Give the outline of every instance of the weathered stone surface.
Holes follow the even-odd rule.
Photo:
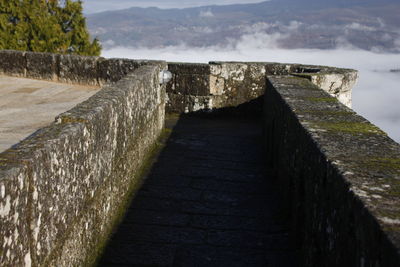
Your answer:
[[[1,235],[0,242],[0,264],[3,266],[28,266],[31,262],[30,239],[30,227],[28,219],[29,217],[29,205],[31,198],[29,191],[29,180],[28,175],[29,171],[29,167],[21,162],[14,161],[11,164],[6,161],[3,156],[0,156],[0,231]],[[9,151],[8,157],[12,159],[16,156],[16,152]]]
[[[296,76],[303,77],[309,79],[312,83],[316,85],[320,88],[327,92],[332,96],[336,97],[339,101],[351,109],[352,101],[352,89],[358,79],[358,72],[354,70],[348,69],[340,69],[336,68],[320,67],[321,68],[309,69],[311,68],[306,69],[302,72],[298,72],[301,74],[296,74]],[[307,70],[312,71],[307,73]],[[299,69],[296,70],[299,71]]]
[[[169,70],[173,75],[172,81],[167,84],[167,93],[178,94],[182,95],[205,96],[210,95],[210,67],[208,64],[174,63],[169,63],[168,66]]]
[[[60,60],[59,67],[59,81],[69,83],[75,83],[93,85],[99,85],[98,78],[98,74],[97,61],[100,59],[97,57],[90,57],[71,55],[59,55]]]
[[[13,76],[17,76],[21,77],[25,76],[26,70],[26,63],[25,52],[20,51],[8,50],[0,50],[0,71],[1,73]]]
[[[172,63],[168,63],[168,70],[172,72],[172,73],[181,74],[195,74],[206,75],[210,74],[210,68],[209,64],[193,63],[174,63],[170,62]]]
[[[171,113],[181,113],[185,111],[185,96],[183,95],[177,94],[167,93],[166,110]]]
[[[104,59],[102,58],[98,60],[99,81],[102,85],[108,82],[117,82],[128,74],[132,72],[142,66],[150,64],[162,64],[162,62],[160,61],[135,60],[117,58],[109,59]]]
[[[265,83],[265,69],[263,63],[215,62],[208,64],[191,64],[169,63],[169,69],[173,74],[173,80],[167,86],[167,91],[169,98],[173,101],[178,98],[184,99],[183,104],[178,107],[173,105],[167,105],[167,111],[189,112],[203,110],[209,110],[224,107],[233,107],[250,101],[260,96],[264,93]],[[169,110],[169,106],[175,107]]]
[[[0,50],[0,72],[8,75],[32,78],[48,80],[54,81],[58,80],[62,82],[89,85],[103,85],[109,82],[116,82],[135,70],[142,66],[151,64],[156,65],[163,64],[163,61],[141,60],[119,59],[106,59],[99,57],[87,57],[75,55],[65,55],[31,52]]]
[[[258,100],[265,90],[265,127],[268,165],[275,169],[281,185],[296,243],[302,253],[304,266],[400,266],[400,197],[400,145],[389,138],[379,129],[337,101],[332,95],[350,105],[350,89],[358,74],[352,70],[298,64],[214,62],[209,64],[191,64],[171,63],[169,67],[175,77],[168,87],[168,110],[187,112],[241,106]],[[166,69],[166,64],[154,62],[152,66],[139,67],[148,61],[60,56],[12,51],[0,51],[0,71],[14,75],[53,79],[55,71],[61,80],[72,83],[95,84],[110,82],[97,94],[68,112],[60,115],[55,123],[38,131],[12,149],[0,154],[0,235],[3,239],[0,248],[0,266],[32,265],[59,266],[78,266],[93,263],[94,256],[110,231],[127,194],[141,183],[138,172],[162,128],[164,121],[166,92],[158,83],[159,70]],[[197,260],[206,263],[210,257],[217,264],[232,263],[232,251],[246,258],[256,254],[254,263],[272,264],[266,249],[287,249],[287,235],[269,235],[283,229],[271,224],[268,230],[254,234],[254,230],[263,226],[258,217],[270,218],[274,213],[258,203],[266,196],[256,191],[260,185],[260,175],[245,173],[249,169],[259,172],[254,165],[254,158],[241,149],[249,135],[238,136],[247,125],[229,130],[235,142],[220,133],[222,122],[210,126],[209,121],[191,123],[188,132],[183,131],[172,153],[181,156],[153,173],[159,178],[147,180],[151,187],[139,194],[133,205],[133,210],[164,212],[163,216],[152,219],[148,214],[140,223],[152,226],[135,226],[127,236],[146,245],[125,250],[131,253],[148,253],[147,257],[126,260],[127,264],[193,263]],[[213,135],[195,132],[205,124]],[[250,216],[251,220],[236,220],[226,221],[227,217],[246,218]],[[237,251],[243,247],[250,248],[254,252]],[[158,249],[165,253],[157,258]],[[48,70],[40,65],[50,63]],[[248,138],[253,142],[259,142],[257,138]],[[160,240],[167,243],[153,245]],[[215,254],[215,245],[221,246]],[[207,226],[213,229],[205,233]]]
[[[141,182],[138,173],[163,126],[165,105],[165,94],[158,81],[159,71],[166,68],[166,64],[144,66],[113,85],[106,87],[89,99],[71,110],[60,115],[54,124],[42,129],[7,152],[0,154],[0,192],[3,196],[1,206],[2,223],[0,228],[2,236],[11,242],[3,243],[1,250],[1,266],[18,265],[24,261],[30,261],[36,265],[66,266],[90,264],[100,245],[106,239],[119,212],[118,210],[129,192]],[[15,165],[28,167],[15,175],[12,171]],[[14,258],[7,257],[7,250]]]
[[[57,81],[59,73],[59,55],[55,54],[47,53],[41,53],[25,52],[26,62],[26,77],[40,79],[50,80]]]
[[[215,92],[216,95],[224,95],[226,98],[224,106],[235,106],[242,104],[258,97],[264,94],[265,86],[265,68],[263,63],[252,63],[226,62],[211,62],[211,74],[215,83],[211,84],[211,91]],[[223,89],[221,88],[223,83]]]
[[[209,82],[210,76],[208,75],[202,75],[192,74],[190,75],[182,74],[175,78],[174,88],[173,86],[170,91],[172,93],[176,93],[185,95],[202,96],[206,96],[210,95],[210,87],[209,85],[210,81]]]
[[[305,79],[287,76],[270,76],[265,97],[266,140],[268,164],[275,169],[279,177],[284,197],[288,202],[288,214],[291,220],[297,243],[301,249],[305,266],[396,266],[400,264],[399,250],[400,246],[398,227],[400,220],[400,198],[398,194],[400,187],[398,181],[400,174],[400,145],[389,138],[378,128]]]
[[[171,82],[167,84],[167,92],[173,102],[175,98],[186,99],[183,105],[176,106],[173,104],[167,106],[167,111],[182,112],[189,112],[193,111],[214,109],[226,107],[235,107],[258,98],[264,94],[266,76],[273,75],[287,75],[292,74],[307,78],[321,88],[337,98],[347,106],[351,107],[351,90],[358,78],[357,71],[348,69],[341,69],[323,66],[315,66],[295,64],[288,64],[257,62],[210,62],[209,65],[201,64],[193,64],[169,63],[169,69],[173,74],[173,78]],[[171,110],[169,106],[175,106]]]

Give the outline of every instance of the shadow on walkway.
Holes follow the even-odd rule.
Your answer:
[[[264,166],[262,131],[261,121],[223,116],[215,117],[184,116],[179,119],[167,144],[154,165],[147,179],[130,206],[125,218],[107,247],[99,266],[281,266],[296,266],[294,252],[290,247],[287,227],[282,219],[277,189]]]

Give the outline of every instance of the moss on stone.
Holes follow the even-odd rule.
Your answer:
[[[297,110],[298,113],[306,113],[320,115],[325,115],[342,116],[353,115],[355,114],[354,112],[339,110],[341,111],[331,110]]]
[[[323,102],[336,103],[339,101],[336,98],[332,97],[307,97],[306,100],[314,102]]]
[[[359,122],[313,122],[316,126],[333,132],[340,132],[354,134],[359,134],[372,135],[370,134],[379,135],[384,135],[386,136],[387,134],[377,127],[369,123]]]
[[[314,84],[312,84],[310,80],[305,77],[301,77],[296,75],[297,76],[289,76],[284,78],[291,80],[296,81],[296,84],[303,87],[305,87],[301,89],[308,89],[312,90],[313,89],[317,89]]]
[[[89,123],[88,120],[80,118],[72,117],[61,117],[61,124],[79,123],[83,123],[85,124]]]
[[[394,172],[400,174],[400,158],[373,158],[371,159],[366,160],[368,161],[364,161],[364,164],[369,168],[381,171],[387,171]],[[399,183],[400,186],[400,180],[398,183]]]

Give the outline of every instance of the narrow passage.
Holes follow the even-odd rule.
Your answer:
[[[263,156],[262,129],[260,121],[227,117],[215,118],[184,116],[179,119],[166,146],[160,155],[145,183],[133,201],[124,220],[108,246],[99,266],[241,266],[245,267],[254,266],[295,266],[294,251],[290,248],[288,230],[282,218],[277,190],[265,167]]]

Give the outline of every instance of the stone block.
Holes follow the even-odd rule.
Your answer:
[[[137,61],[126,59],[120,59],[114,58],[116,59],[102,59],[98,61],[99,74],[99,78],[103,84],[109,82],[116,82],[123,78],[129,73],[135,70],[142,65]]]
[[[287,75],[289,72],[290,74],[290,65],[286,65],[275,63],[266,63],[265,66],[266,71],[266,75]]]
[[[205,75],[210,74],[210,65],[206,64],[196,63],[168,63],[168,70],[174,74],[194,74]]]
[[[38,79],[42,79],[56,81],[58,78],[58,60],[60,55],[48,53],[42,53],[26,52],[25,56],[26,56],[27,67],[26,68],[26,77]]]
[[[177,94],[191,95],[198,96],[206,96],[210,95],[210,75],[194,74],[178,74],[174,76],[172,83],[174,84],[174,88],[170,88],[171,92]]]
[[[98,62],[99,78],[100,84],[104,84],[108,82],[116,82],[120,80],[128,74],[131,73],[142,66],[149,65],[160,65],[167,64],[162,61],[142,60],[136,60],[116,58],[110,59],[100,59]]]
[[[98,77],[98,73],[97,62],[100,59],[97,57],[89,57],[74,55],[60,55],[59,70],[59,81],[68,83],[72,83],[88,85],[99,85]]]
[[[20,51],[8,50],[0,50],[0,72],[5,74],[8,75],[14,76],[23,77],[26,75],[26,63],[25,52]]]
[[[226,101],[225,106],[237,106],[255,99],[264,94],[265,88],[265,76],[266,72],[265,65],[261,63],[224,62],[212,62],[211,67],[210,90],[212,95],[226,96]]]
[[[210,75],[210,94],[213,95],[222,95],[224,94],[225,84],[225,80],[222,78],[218,77],[214,75]]]
[[[169,93],[167,95],[166,112],[169,113],[184,113],[185,111],[185,96],[181,94],[177,94]]]

